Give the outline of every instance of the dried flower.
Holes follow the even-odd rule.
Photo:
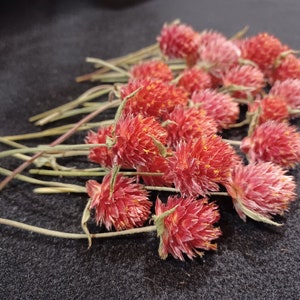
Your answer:
[[[131,69],[130,73],[134,79],[142,79],[146,78],[155,79],[159,79],[167,82],[172,80],[173,79],[173,75],[171,70],[167,64],[160,60],[152,60],[148,61],[143,61],[138,64],[134,65]]]
[[[125,106],[124,110],[124,114],[141,114],[145,116],[153,116],[159,118],[172,111],[176,105],[186,105],[188,101],[188,94],[183,88],[172,85],[167,83],[160,80],[156,80],[142,79],[143,80],[132,81],[128,83],[128,85],[123,86],[121,90],[121,96],[123,99],[130,94],[139,88],[141,88],[134,96],[129,99]]]
[[[149,217],[152,203],[148,199],[146,190],[144,190],[142,185],[135,183],[133,178],[124,177],[120,174],[116,176],[113,193],[110,192],[111,174],[107,174],[103,179],[101,184],[94,180],[89,180],[86,185],[87,191],[89,196],[92,200],[90,208],[95,210],[95,218],[97,223],[101,225],[103,224],[109,230],[111,230],[112,226],[117,230],[129,229],[142,226]]]
[[[214,227],[214,223],[218,222],[220,215],[218,211],[218,207],[213,203],[208,203],[207,199],[197,200],[191,197],[187,198],[175,197],[169,196],[166,204],[163,204],[159,198],[157,199],[155,208],[156,216],[154,217],[160,239],[159,254],[162,259],[166,259],[170,253],[176,259],[184,260],[184,253],[188,258],[192,259],[198,255],[202,256],[203,253],[198,250],[217,250],[217,244],[211,242],[220,237],[222,233],[218,227]],[[162,214],[173,209],[175,210],[168,215],[164,217]]]
[[[220,131],[223,128],[228,128],[229,125],[235,123],[239,116],[239,107],[237,103],[233,101],[232,97],[230,95],[216,92],[217,91],[207,89],[194,93],[191,100],[196,104],[200,104],[201,109],[204,109],[207,113],[207,115],[213,118],[217,124]]]
[[[235,151],[217,135],[211,135],[192,141],[179,143],[177,146],[173,156],[168,159],[169,167],[166,174],[166,177],[173,181],[176,188],[180,190],[181,194],[185,196],[204,196],[211,191],[219,191],[219,183],[223,184],[227,182],[230,176],[233,165],[237,163]]]
[[[294,165],[300,161],[300,135],[296,128],[285,123],[280,123],[273,121],[268,121],[256,127],[252,136],[246,137],[242,140],[241,149],[247,156],[250,161],[255,162],[272,162],[283,167],[294,167]]]
[[[285,171],[280,167],[269,162],[262,162],[255,164],[250,164],[246,166],[239,165],[235,167],[232,173],[232,181],[227,187],[227,192],[231,195],[236,210],[240,217],[245,221],[247,216],[256,220],[277,225],[272,222],[268,222],[272,215],[282,215],[288,208],[291,201],[295,200],[295,191],[296,185],[292,176],[287,176]]]
[[[211,77],[208,73],[203,70],[196,67],[195,67],[185,70],[181,73],[180,78],[177,85],[182,87],[192,96],[193,92],[198,91],[204,89],[211,88],[212,86]]]

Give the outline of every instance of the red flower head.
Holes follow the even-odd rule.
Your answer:
[[[237,103],[233,101],[232,97],[227,94],[219,93],[213,90],[208,89],[197,92],[192,95],[192,101],[195,103],[200,104],[200,107],[206,111],[208,116],[212,117],[218,125],[219,131],[223,128],[228,128],[228,126],[236,122],[239,116],[239,107]]]
[[[170,58],[181,58],[186,59],[189,65],[193,65],[196,61],[198,57],[198,47],[199,33],[197,32],[191,27],[184,24],[175,24],[167,25],[165,24],[161,30],[160,35],[157,39],[161,50],[163,54]]]
[[[249,108],[249,112],[255,112],[259,107],[261,110],[259,118],[259,124],[261,124],[267,121],[272,120],[280,122],[288,120],[289,114],[287,104],[284,99],[272,95],[268,95],[263,98],[264,99],[258,100],[256,100]]]
[[[244,138],[241,145],[241,149],[248,157],[251,162],[272,162],[283,167],[292,167],[300,161],[300,134],[296,130],[296,128],[285,123],[280,123],[273,121],[268,121],[256,127],[252,136]]]
[[[214,227],[214,223],[218,222],[220,217],[217,206],[213,203],[208,203],[207,199],[197,200],[191,197],[185,198],[168,196],[167,204],[163,204],[159,199],[157,199],[155,208],[156,216],[154,217],[160,239],[159,254],[162,259],[166,259],[169,253],[176,259],[184,260],[184,254],[191,259],[198,255],[203,255],[199,250],[217,250],[217,244],[211,242],[220,237],[222,233],[218,227]],[[165,216],[161,214],[174,209],[169,215]]]
[[[95,218],[97,223],[102,224],[109,230],[111,230],[112,226],[117,230],[129,229],[142,226],[149,217],[152,203],[147,199],[147,193],[140,184],[134,183],[134,179],[121,176],[122,175],[117,175],[113,192],[110,192],[111,178],[111,174],[107,174],[103,179],[101,184],[94,180],[89,180],[86,185],[89,197],[92,199],[91,208],[95,210]]]
[[[275,67],[273,71],[272,70],[271,81],[272,83],[276,81],[283,81],[289,79],[300,79],[300,59],[294,55],[290,54],[281,60],[279,65]]]
[[[158,60],[153,60],[149,61],[144,61],[140,63],[133,66],[130,73],[134,79],[142,79],[146,78],[155,79],[159,79],[167,82],[172,80],[173,79],[173,75],[171,70],[167,64],[162,61]]]
[[[240,66],[238,65],[231,68],[224,74],[223,79],[223,85],[226,87],[233,85],[249,88],[249,92],[245,91],[237,91],[232,94],[233,97],[238,98],[247,98],[247,94],[251,94],[254,95],[261,91],[265,84],[264,74],[256,67],[248,65],[244,65]]]
[[[227,182],[230,177],[232,167],[237,163],[235,152],[231,146],[223,141],[218,135],[211,135],[211,136],[199,138],[198,140],[185,143],[179,143],[173,156],[169,158],[169,167],[166,176],[172,180],[176,188],[180,190],[181,194],[185,196],[196,196],[200,195],[204,196],[211,191],[219,191],[219,183],[223,184]]]
[[[112,151],[115,156],[115,163],[123,166],[135,168],[140,165],[146,165],[148,162],[152,162],[154,158],[160,154],[157,144],[165,145],[166,143],[167,133],[160,123],[155,120],[154,117],[147,117],[143,118],[141,115],[135,116],[128,115],[125,117],[120,119],[116,125],[115,134],[115,142],[112,147]]]
[[[189,141],[195,139],[200,138],[204,135],[208,136],[217,133],[217,125],[213,119],[207,115],[206,111],[195,108],[186,108],[181,106],[177,106],[167,117],[168,120],[171,121],[166,127],[168,134],[168,144],[170,147],[174,147],[181,141]]]
[[[281,82],[277,80],[271,89],[269,93],[275,96],[281,97],[285,100],[288,105],[289,108],[294,109],[300,109],[300,79],[288,79]]]
[[[203,70],[196,67],[193,67],[193,68],[183,71],[178,82],[178,85],[184,88],[191,96],[193,92],[200,90],[210,88],[212,87],[211,77],[208,73]]]
[[[255,164],[250,164],[246,166],[239,165],[232,171],[232,181],[227,187],[228,192],[233,199],[233,202],[236,210],[240,217],[245,221],[247,216],[256,220],[277,225],[277,223],[270,221],[271,215],[282,215],[288,208],[291,201],[295,200],[295,191],[296,185],[292,176],[287,176],[285,171],[280,167],[269,162],[263,162]]]
[[[121,96],[123,99],[130,94],[139,88],[141,88],[134,96],[129,99],[125,106],[124,110],[124,114],[130,113],[135,115],[137,114],[141,114],[145,116],[153,116],[159,118],[172,111],[176,105],[183,105],[187,104],[188,100],[188,94],[183,88],[175,86],[159,80],[154,80],[144,79],[142,80],[132,81],[127,85],[122,87],[121,92]]]
[[[284,45],[274,36],[267,33],[261,33],[257,35],[246,39],[242,41],[240,45],[242,52],[242,57],[249,60],[255,62],[264,73],[265,75],[269,76],[270,72],[274,65],[275,61],[281,53],[287,51],[288,47]]]
[[[104,147],[95,147],[90,149],[89,155],[88,157],[90,161],[100,164],[101,166],[108,167],[112,167],[113,163],[113,154],[111,150],[111,149],[106,146],[102,146]],[[112,126],[107,126],[109,127],[103,127],[99,128],[98,132],[96,133],[92,131],[89,132],[85,140],[86,143],[91,144],[105,144],[106,142],[107,137],[111,138],[112,134]]]

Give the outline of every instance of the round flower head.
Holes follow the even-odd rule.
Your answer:
[[[133,167],[135,168],[140,165],[145,165],[159,155],[159,149],[157,145],[160,144],[165,145],[166,143],[167,133],[160,123],[155,120],[154,117],[147,117],[127,115],[119,120],[116,125],[115,132],[115,140],[111,149],[115,156],[114,161],[116,164],[128,167]]]
[[[183,71],[183,72],[180,76],[180,78],[177,85],[182,87],[191,95],[196,91],[204,89],[211,88],[212,86],[211,77],[208,73],[203,70],[196,67],[194,67]]]
[[[242,57],[246,59],[250,60],[257,64],[262,71],[263,71],[266,76],[268,76],[276,60],[281,53],[287,51],[288,47],[284,46],[276,37],[267,33],[262,33],[246,39],[241,42],[240,45],[242,52]]]
[[[233,166],[236,162],[236,155],[232,147],[226,143],[218,135],[212,135],[207,137],[203,137],[193,141],[179,143],[177,146],[173,156],[168,159],[169,168],[165,176],[174,182],[175,188],[179,189],[182,195],[187,196],[204,196],[211,191],[218,191],[219,187],[218,183],[225,184],[228,180]]]
[[[272,162],[283,167],[294,167],[294,165],[300,161],[300,135],[296,128],[285,123],[280,123],[273,121],[268,121],[256,127],[252,136],[246,137],[242,140],[241,149],[247,156],[250,161],[255,162]]]
[[[213,118],[217,124],[220,131],[223,128],[228,128],[228,126],[236,122],[239,116],[239,107],[237,103],[233,101],[232,97],[227,94],[219,93],[213,90],[206,89],[193,94],[191,99],[195,104],[199,104],[201,108],[207,112],[207,115]]]
[[[238,65],[231,68],[224,74],[222,79],[223,81],[223,86],[227,87],[234,86],[239,86],[249,88],[249,91],[236,91],[232,93],[232,96],[236,98],[247,98],[247,94],[254,95],[261,91],[265,84],[264,74],[256,67],[249,65],[244,65],[240,66]]]
[[[276,81],[283,81],[289,79],[300,79],[300,59],[295,56],[296,55],[290,54],[285,57],[285,58],[281,59],[279,65],[274,67],[274,68],[271,75],[271,83],[275,82]]]
[[[169,25],[165,24],[162,29],[157,39],[161,50],[163,54],[170,58],[181,58],[186,59],[189,65],[193,65],[198,57],[198,45],[199,33],[195,31],[192,27],[184,24],[171,24]]]
[[[285,171],[279,166],[268,162],[263,162],[255,164],[250,164],[246,166],[239,165],[235,167],[232,173],[232,179],[229,185],[226,186],[228,192],[233,199],[233,202],[236,210],[240,217],[245,221],[247,216],[256,220],[276,225],[278,224],[270,220],[272,215],[282,215],[288,208],[291,201],[295,200],[295,191],[296,185],[292,176],[287,176]]]
[[[147,193],[140,184],[134,183],[134,179],[125,177],[118,175],[116,177],[113,192],[110,191],[111,183],[111,174],[104,176],[101,184],[94,180],[89,180],[86,185],[88,194],[92,201],[91,204],[91,209],[94,209],[96,222],[101,225],[103,224],[109,231],[113,227],[117,230],[123,230],[142,226],[149,217],[152,203],[148,200]]]
[[[170,147],[174,147],[181,141],[189,141],[195,139],[200,138],[204,135],[211,135],[217,133],[217,125],[213,119],[207,115],[206,111],[195,108],[186,108],[181,106],[177,106],[167,117],[168,121],[169,121],[166,127],[168,134],[167,142]]]
[[[259,125],[267,121],[272,120],[280,122],[288,120],[289,114],[287,104],[284,99],[272,95],[268,95],[263,98],[264,99],[258,100],[257,100],[250,106],[249,111],[250,112],[254,112],[258,109],[260,109],[259,121]]]
[[[172,72],[168,65],[162,61],[158,60],[153,60],[149,61],[144,61],[140,63],[133,66],[130,72],[132,78],[137,79],[142,79],[146,78],[155,79],[159,79],[167,82],[172,80],[173,78]]]
[[[90,149],[88,157],[90,161],[97,163],[104,167],[112,167],[113,163],[113,155],[112,151],[109,147],[105,146],[99,147],[94,147]],[[112,126],[107,126],[109,127],[100,127],[97,133],[90,131],[89,132],[85,140],[86,144],[106,144],[106,142],[107,138],[111,138],[112,134]]]
[[[121,90],[121,95],[122,99],[123,99],[130,94],[140,88],[140,90],[132,97],[128,100],[125,106],[124,110],[124,114],[128,114],[130,113],[135,115],[140,114],[147,116],[153,116],[159,118],[172,111],[176,105],[183,105],[187,104],[188,100],[188,94],[183,88],[172,85],[167,83],[160,80],[156,80],[142,79],[143,80],[132,81],[128,83],[128,85],[123,86]]]
[[[286,102],[289,108],[294,109],[300,109],[300,79],[288,79],[281,82],[280,81],[276,81],[270,91],[270,95],[271,94],[275,96],[282,97]]]
[[[220,237],[222,233],[218,227],[214,227],[214,223],[218,222],[220,217],[217,206],[213,203],[208,203],[206,199],[197,200],[191,197],[187,198],[175,197],[169,196],[166,204],[163,204],[159,198],[157,199],[155,209],[156,216],[154,216],[155,223],[157,227],[157,231],[160,238],[159,254],[162,259],[166,259],[169,254],[170,254],[176,259],[184,260],[184,255],[191,259],[192,259],[198,255],[202,256],[203,253],[198,250],[217,250],[217,244],[211,242]]]

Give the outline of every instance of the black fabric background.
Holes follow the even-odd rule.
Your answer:
[[[218,252],[206,253],[203,259],[182,262],[169,258],[165,261],[160,260],[157,253],[158,241],[154,233],[95,241],[89,251],[85,240],[75,241],[47,237],[0,225],[0,299],[256,299],[298,299],[300,295],[300,208],[299,201],[292,204],[290,212],[278,220],[285,225],[277,228],[249,221],[245,223],[238,218],[227,198],[217,200],[221,208],[222,219],[220,225],[224,235],[219,240]],[[219,30],[229,37],[246,25],[250,26],[249,35],[267,30],[295,49],[300,49],[300,2],[296,0],[203,0],[95,1],[12,1],[0,2],[0,136],[39,130],[27,121],[30,116],[73,99],[92,85],[75,83],[74,78],[93,69],[84,60],[88,56],[106,59],[122,55],[153,43],[163,24],[178,18],[199,30],[210,28]],[[81,213],[86,203],[86,195],[36,195],[32,192],[33,186],[19,181],[13,181],[0,194],[0,216],[47,228],[79,233]],[[2,158],[0,165],[12,169],[19,165],[20,161]],[[291,172],[299,183],[299,167]],[[243,132],[237,130],[232,133],[236,139],[242,137]],[[74,180],[83,186],[86,178]],[[69,140],[71,142],[83,142],[80,137]],[[47,138],[43,142],[51,142],[52,138]],[[72,165],[72,160],[67,160],[68,165]],[[1,150],[8,149],[1,145]]]

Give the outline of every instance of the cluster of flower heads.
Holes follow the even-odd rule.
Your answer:
[[[108,229],[122,230],[142,226],[150,219],[152,204],[144,186],[173,187],[178,191],[177,196],[169,196],[164,204],[158,197],[154,206],[155,214],[152,219],[157,226],[157,232],[160,237],[159,255],[164,259],[170,254],[174,257],[183,260],[185,255],[191,259],[202,250],[216,250],[215,241],[222,233],[216,224],[220,217],[217,205],[208,200],[211,193],[220,191],[221,186],[226,189],[239,216],[246,221],[246,217],[276,225],[271,216],[285,213],[296,196],[295,192],[296,186],[293,177],[287,174],[289,168],[294,167],[300,160],[300,135],[296,128],[290,125],[289,120],[299,114],[300,102],[300,61],[289,47],[268,33],[261,33],[248,38],[229,39],[219,32],[208,30],[197,32],[190,26],[178,23],[164,25],[157,39],[161,52],[161,57],[141,62],[131,68],[129,82],[120,87],[120,97],[125,101],[121,115],[113,125],[99,128],[98,132],[88,132],[86,143],[104,145],[90,148],[89,160],[109,169],[109,173],[103,179],[101,184],[94,180],[87,181],[87,189],[95,215],[96,222],[103,225]],[[246,156],[242,158],[231,144],[221,137],[222,131],[236,126],[241,114],[240,107],[246,106],[250,130],[241,142],[240,149]],[[185,62],[185,68],[172,70],[170,62],[174,59]],[[138,175],[130,178],[118,173],[119,169],[136,170]]]

